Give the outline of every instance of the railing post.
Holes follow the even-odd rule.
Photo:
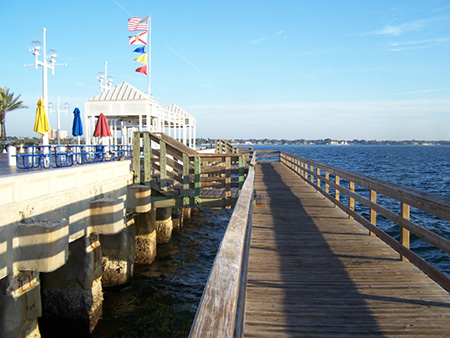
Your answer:
[[[189,164],[189,157],[187,154],[183,153],[183,203],[184,207],[188,207],[190,203],[189,192],[189,173],[190,169]]]
[[[231,158],[232,157],[229,156],[225,157],[225,167],[226,171],[225,180],[225,205],[226,209],[231,208]]]
[[[376,225],[376,211],[372,209],[370,209],[370,223],[372,223],[375,227]],[[378,202],[377,201],[377,192],[373,190],[370,190],[370,201],[374,203]],[[369,231],[370,236],[375,236],[375,234],[371,231]]]
[[[340,192],[338,188],[335,188],[335,197],[336,201],[340,201]],[[340,184],[340,177],[336,175],[335,176],[335,182],[338,187]],[[338,207],[336,203],[335,206],[336,207]]]
[[[160,171],[161,189],[166,191],[167,187],[167,170],[166,155],[167,157],[166,150],[166,143],[161,140],[160,143],[160,160],[159,158],[160,164]]]
[[[246,161],[245,160],[245,156],[239,156],[239,192],[240,192],[244,183],[245,179],[245,165]]]
[[[194,159],[194,187],[195,203],[200,209],[201,205],[201,198],[200,194],[201,188],[201,161],[199,156],[195,156]]]
[[[216,139],[215,142],[215,153],[220,153],[220,140]]]
[[[149,133],[144,133],[143,136],[144,156],[144,184],[146,185],[150,185],[151,183],[151,159],[153,155],[152,153],[151,146],[151,141]]]
[[[314,178],[313,171],[314,173],[314,168],[310,163],[310,166],[309,167],[311,172],[310,177],[310,181],[313,185],[314,183]]]
[[[328,195],[329,193],[329,185],[326,181],[325,186],[325,191]],[[325,175],[326,180],[329,180],[329,172],[327,171],[326,170]]]
[[[354,211],[355,209],[355,205],[354,198],[351,198],[349,195],[349,206],[350,210]],[[355,183],[351,181],[349,181],[349,190],[352,192],[356,191],[355,190]],[[351,215],[349,215],[350,220],[355,218]]]
[[[404,227],[400,227],[400,238],[401,244],[405,247],[409,249],[410,245],[410,234],[409,230],[405,229]],[[411,219],[410,218],[410,207],[409,205],[402,202],[401,203],[400,207],[401,211],[401,217],[407,220]],[[407,261],[409,260],[402,255],[400,255],[400,259],[403,261]]]
[[[320,169],[319,167],[315,168],[317,169],[317,176],[318,174],[316,181],[317,183],[317,187],[320,188],[321,188],[321,181],[319,177],[320,177]]]
[[[140,133],[136,131],[133,135],[133,160],[134,182],[135,184],[139,184],[141,183],[141,179],[140,158]]]

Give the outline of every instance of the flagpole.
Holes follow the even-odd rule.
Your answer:
[[[148,21],[148,39],[147,43],[148,47],[148,60],[147,64],[148,80],[148,95],[150,99],[151,97],[151,15],[149,12]]]

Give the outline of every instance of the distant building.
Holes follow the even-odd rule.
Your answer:
[[[49,133],[49,139],[57,139],[57,130],[50,130]],[[61,130],[60,131],[60,139],[64,139],[67,138],[67,131]]]

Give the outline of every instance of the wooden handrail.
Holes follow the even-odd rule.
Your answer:
[[[429,214],[450,222],[450,199],[401,185],[349,171],[297,156],[281,152],[279,161],[295,172],[322,194],[369,230],[370,234],[377,236],[398,252],[403,260],[409,260],[448,291],[450,291],[450,279],[445,273],[441,272],[409,249],[410,232],[450,255],[450,241],[413,222],[409,218],[409,210],[411,206]],[[399,242],[377,227],[376,218],[377,213],[396,223],[400,228],[401,237]],[[380,194],[399,202],[401,212],[398,214],[378,204],[377,199]],[[370,212],[369,221],[354,210],[354,200],[369,208]],[[355,191],[355,184],[367,190],[369,198],[363,196]],[[348,206],[341,202],[341,193],[348,197]],[[334,197],[329,193],[329,187],[333,187],[335,192]],[[342,187],[342,180],[348,181],[348,188]],[[335,181],[330,179],[330,174],[335,176]]]
[[[254,169],[256,158],[254,155],[240,195],[235,207],[214,262],[206,285],[190,332],[189,337],[242,337],[244,312],[249,244],[251,229],[253,209],[254,181],[255,174]]]
[[[135,132],[134,137],[133,150],[136,155],[133,159],[134,183],[150,185],[154,189],[160,190],[164,196],[152,196],[151,201],[170,199],[174,202],[167,202],[188,207],[202,207],[202,203],[206,202],[220,206],[230,207],[236,198],[236,194],[231,192],[235,189],[241,190],[244,181],[247,155],[237,153],[211,154],[199,153],[162,133],[140,132]],[[225,194],[217,192],[209,195],[204,193],[206,189],[221,189]],[[169,193],[169,191],[176,189],[176,193]]]
[[[215,141],[215,153],[223,154],[230,153],[253,153],[253,147],[235,146],[237,145],[232,144],[225,140],[218,139],[216,140]]]

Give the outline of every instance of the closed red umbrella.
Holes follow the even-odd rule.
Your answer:
[[[99,137],[112,136],[111,130],[103,113],[101,113],[98,119],[93,136],[95,137]]]

